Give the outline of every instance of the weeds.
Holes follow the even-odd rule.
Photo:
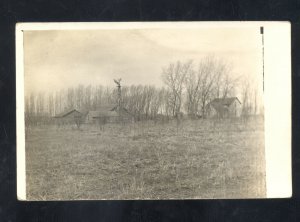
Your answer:
[[[146,199],[185,198],[224,198],[265,197],[264,136],[262,123],[251,123],[253,128],[249,129],[237,121],[232,125],[228,122],[217,122],[215,128],[211,127],[211,122],[204,120],[196,120],[194,121],[183,121],[178,134],[175,123],[170,122],[163,125],[147,123],[147,128],[141,123],[136,124],[134,135],[130,126],[119,126],[115,124],[107,124],[104,131],[99,132],[97,127],[81,125],[81,130],[47,128],[49,129],[32,128],[26,142],[27,193],[30,200],[86,199],[135,199],[142,198]]]

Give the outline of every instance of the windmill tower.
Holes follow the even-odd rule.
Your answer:
[[[117,80],[115,78],[114,81],[116,83],[117,87],[117,107],[116,109],[119,115],[120,120],[121,118],[122,103],[121,90],[121,78]]]

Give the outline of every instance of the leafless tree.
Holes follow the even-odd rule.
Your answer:
[[[182,103],[182,98],[184,87],[184,81],[187,75],[192,67],[192,61],[191,61],[184,63],[177,61],[177,63],[171,63],[167,68],[163,68],[162,77],[163,80],[169,89],[171,93],[170,101],[169,102],[171,106],[172,112],[172,116],[175,117],[176,113],[179,113],[181,109]]]
[[[89,110],[91,107],[92,90],[92,89],[91,85],[89,85],[85,88],[84,99],[84,104],[83,106],[84,108]]]
[[[152,86],[144,86],[144,90],[143,92],[145,95],[145,115],[147,119],[150,119],[151,115],[151,110],[154,111],[154,110],[150,107],[154,105],[154,98],[156,90],[156,88]]]
[[[75,92],[76,99],[75,97],[76,102],[76,106],[79,110],[83,105],[84,101],[84,86],[80,84],[80,86],[79,84],[76,88],[76,94]]]
[[[186,90],[186,109],[188,114],[192,117],[200,116],[205,117],[206,107],[209,101],[213,98],[227,97],[234,93],[236,82],[236,80],[231,79],[230,74],[231,68],[226,62],[212,56],[208,56],[200,60],[197,71],[194,67],[195,66],[191,66],[186,76],[184,83]]]
[[[55,103],[54,101],[55,107],[55,114],[57,114],[61,112],[62,110],[62,97],[61,93],[62,91],[59,92],[58,90],[55,94]]]
[[[217,77],[215,60],[211,57],[207,57],[200,61],[198,72],[198,76],[200,83],[200,89],[198,98],[200,102],[200,108],[202,117],[204,118],[206,113],[206,106],[211,98],[214,85],[215,81]]]
[[[156,123],[157,119],[157,116],[159,112],[159,111],[161,108],[163,100],[162,99],[163,92],[162,89],[157,89],[156,91],[154,87],[154,90],[152,100],[150,106],[150,113],[151,119],[153,119]]]
[[[198,100],[200,88],[200,79],[198,74],[197,76],[194,69],[190,69],[190,70],[187,74],[185,81],[184,81],[186,89],[187,97],[186,102],[186,106],[187,112],[190,117],[195,118],[197,113],[198,107]]]
[[[102,85],[98,85],[98,87],[97,85],[94,91],[94,95],[92,105],[92,107],[95,111],[97,108],[97,107],[101,105],[103,101],[102,102],[103,98],[103,93],[104,89]]]
[[[259,114],[263,114],[262,109],[263,111],[263,105],[259,103],[258,94],[259,96],[258,92],[259,90],[257,85],[253,84],[254,81],[248,77],[247,76],[243,78],[243,83],[241,84],[242,100],[242,115],[244,118],[245,119],[249,119],[250,116],[254,116]]]
[[[49,112],[50,116],[53,116],[55,112],[54,100],[53,95],[52,93],[49,93],[48,98],[48,114]]]
[[[75,96],[74,89],[72,88],[68,88],[67,93],[67,101],[66,101],[68,105],[67,104],[68,108],[69,109],[70,109],[74,108],[75,104]]]
[[[249,79],[245,79],[245,77],[242,86],[242,115],[244,119],[247,119],[251,113],[252,109],[251,96],[251,85]]]
[[[162,79],[165,84],[165,88],[156,88],[155,86],[143,85],[122,86],[122,106],[126,108],[137,120],[150,119],[155,120],[159,114],[159,119],[163,120],[171,117],[176,118],[181,112],[184,104],[188,114],[194,117],[199,116],[205,117],[206,107],[210,100],[217,97],[226,97],[234,94],[236,84],[236,80],[231,78],[230,71],[230,66],[225,62],[210,56],[202,59],[197,64],[192,61],[183,62],[179,61],[170,64],[162,70]],[[33,94],[26,98],[26,112],[34,114],[47,112],[51,116],[62,112],[68,109],[73,108],[85,110],[95,110],[105,104],[116,104],[117,92],[116,87],[90,86],[79,85],[76,87],[62,90],[50,93],[45,96],[42,94]]]
[[[224,60],[216,59],[215,64],[215,75],[214,92],[214,96],[217,98],[224,98],[229,97],[235,94],[235,90],[239,80],[239,78],[233,78],[231,74],[232,69],[230,64],[229,64],[225,61]]]

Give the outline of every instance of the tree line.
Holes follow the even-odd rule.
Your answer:
[[[207,104],[214,98],[222,98],[236,96],[237,92],[240,91],[242,106],[242,112],[244,115],[257,114],[260,108],[257,102],[257,89],[252,83],[246,79],[233,77],[232,73],[232,68],[226,61],[213,57],[205,57],[197,63],[191,61],[170,63],[168,66],[162,68],[161,78],[165,86],[159,87],[148,85],[140,85],[122,86],[122,106],[125,108],[138,119],[153,119],[160,115],[174,117],[179,113],[185,112],[192,117],[205,117]],[[44,116],[54,116],[69,109],[76,109],[84,111],[92,110],[96,110],[102,106],[110,104],[116,104],[117,100],[117,88],[100,85],[94,86],[90,85],[86,86],[82,85],[77,86],[50,93],[45,93],[41,92],[37,94],[33,93],[25,97],[25,111],[27,115]]]

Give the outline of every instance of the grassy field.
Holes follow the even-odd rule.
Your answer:
[[[214,122],[207,120],[185,120],[177,131],[176,122],[171,122],[167,124],[155,124],[151,122],[144,122],[134,125],[106,125],[104,130],[100,130],[97,126],[82,125],[80,130],[70,126],[63,128],[58,128],[54,126],[33,128],[27,136],[26,145],[26,162],[27,196],[28,200],[93,199],[162,199],[227,198],[266,197],[265,186],[264,131],[262,120],[244,124],[239,120],[234,122],[227,120],[219,122]]]

